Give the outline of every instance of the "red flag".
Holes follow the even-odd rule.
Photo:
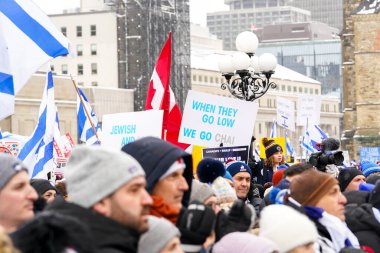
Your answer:
[[[157,61],[150,82],[148,90],[145,109],[164,110],[162,134],[162,138],[184,149],[185,149],[190,145],[178,142],[178,138],[182,117],[181,113],[172,90],[169,85],[171,62],[171,33],[169,33],[169,37],[165,44]]]

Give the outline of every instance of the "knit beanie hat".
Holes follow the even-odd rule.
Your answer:
[[[149,216],[148,222],[149,224],[149,230],[143,234],[141,236],[139,240],[137,253],[158,253],[175,237],[180,237],[180,233],[178,229],[172,223],[167,220],[163,218],[159,218],[154,216]]]
[[[224,166],[222,162],[218,160],[211,158],[203,158],[199,163],[197,167],[197,175],[200,182],[207,183],[212,183],[216,178],[220,176],[222,177],[224,176],[226,171]]]
[[[332,176],[326,173],[315,170],[307,170],[292,180],[290,186],[290,196],[292,197],[303,206],[315,206],[322,197],[328,193],[331,188],[338,184],[338,181]]]
[[[364,161],[360,163],[361,169],[365,177],[367,177],[372,173],[376,172],[380,172],[380,166],[375,163],[368,161]]]
[[[28,172],[28,170],[23,163],[19,159],[8,154],[0,154],[0,190],[2,190],[6,185],[15,175],[21,171],[25,171]]]
[[[341,191],[343,192],[354,178],[359,175],[363,175],[364,174],[355,167],[348,167],[350,168],[345,168],[340,171],[338,176],[338,180]]]
[[[231,205],[232,207],[232,204],[237,198],[235,190],[234,190],[224,178],[220,177],[216,178],[218,179],[215,179],[211,186],[218,200],[218,203],[221,204],[221,207]]]
[[[193,180],[192,183],[190,199],[190,203],[191,202],[195,200],[201,202],[199,203],[204,203],[206,200],[212,196],[216,196],[216,195],[210,186],[205,183],[200,182],[197,180]]]
[[[229,163],[226,169],[231,175],[233,178],[237,173],[242,172],[248,172],[252,177],[252,172],[250,168],[246,163],[240,161],[237,161]]]
[[[245,232],[232,232],[222,237],[222,239],[215,244],[213,248],[213,253],[230,253],[234,252],[245,253],[271,253],[278,250],[278,246],[273,242],[265,238],[256,236],[252,234]]]
[[[117,150],[109,150],[99,146],[81,145],[73,149],[73,150],[67,164],[66,169],[67,190],[70,197],[70,201],[79,205],[85,208],[88,208],[111,194],[134,178],[140,176],[146,176],[140,164],[131,156]]]
[[[314,242],[318,239],[318,233],[314,223],[306,216],[291,207],[284,205],[275,204],[265,207],[261,212],[259,237],[260,236],[264,237],[274,242],[278,245],[280,253],[285,253],[299,246]]]
[[[283,179],[284,171],[286,170],[282,169],[280,170],[278,170],[274,173],[272,178],[273,186],[277,186],[279,182]]]
[[[262,142],[265,148],[266,158],[268,158],[274,154],[278,152],[283,152],[282,147],[276,143],[275,142],[274,140],[270,140],[266,138],[264,138],[263,137]]]
[[[30,182],[31,186],[35,189],[40,196],[42,195],[49,190],[54,190],[57,194],[57,190],[52,184],[49,180],[43,179],[31,179]]]

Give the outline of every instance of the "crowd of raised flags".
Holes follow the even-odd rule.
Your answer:
[[[45,14],[29,0],[1,0],[0,5],[0,59],[0,120],[14,113],[14,98],[17,93],[25,84],[32,74],[52,59],[69,53],[69,41],[56,28]],[[58,155],[54,151],[54,141],[59,143],[59,120],[54,98],[54,86],[52,72],[48,71],[46,81],[46,85],[40,106],[38,123],[33,133],[24,143],[18,157],[31,168],[30,175],[34,177],[43,177],[52,165],[54,156]],[[162,133],[162,138],[185,149],[190,145],[178,142],[178,137],[182,116],[173,92],[169,85],[171,58],[171,33],[156,63],[149,86],[146,103],[146,110],[164,110]],[[91,145],[100,143],[101,129],[95,114],[82,90],[76,87],[74,80],[74,85],[77,90],[77,106],[78,136],[81,141]],[[315,144],[328,137],[317,124],[307,127],[302,140],[302,146],[309,154],[317,151]],[[295,156],[295,151],[291,144],[287,131],[285,131],[286,148],[288,155]],[[273,120],[270,136],[272,138],[277,137],[277,122]],[[0,139],[6,138],[0,132]],[[254,154],[258,154],[257,148]]]

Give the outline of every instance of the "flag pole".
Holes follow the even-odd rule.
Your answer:
[[[72,76],[70,75],[72,82],[79,97],[81,103],[84,109],[86,115],[89,120],[90,123],[93,131],[94,131],[94,133],[100,145],[101,143],[101,142],[98,136],[97,132],[89,114],[85,105],[82,97],[79,92],[78,88]]]

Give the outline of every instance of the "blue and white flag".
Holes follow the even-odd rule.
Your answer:
[[[40,67],[51,59],[61,55],[68,55],[68,51],[69,43],[67,39],[53,24],[45,13],[30,0],[1,0],[0,3],[0,120],[14,113],[14,97],[21,88],[25,85],[28,80]]]
[[[277,124],[276,120],[273,120],[271,129],[270,138],[274,138],[277,137]]]
[[[324,139],[328,138],[328,135],[317,125],[311,125],[306,131],[302,141],[302,146],[306,151],[308,153],[313,153],[319,151],[317,145],[315,144],[321,143]]]
[[[46,84],[43,96],[39,110],[39,118],[37,126],[34,131],[33,135],[29,138],[20,152],[18,158],[24,161],[24,162],[29,169],[29,174],[33,178],[42,178],[47,179],[47,174],[54,170],[53,151],[54,134],[57,116],[56,108],[54,98],[54,87],[52,73],[48,71]]]
[[[4,138],[3,137],[1,129],[0,130],[0,139]]]
[[[82,90],[79,87],[78,90],[82,99],[84,103],[84,107],[81,101],[81,100],[77,94],[77,111],[78,129],[78,133],[79,139],[89,145],[98,144],[99,144],[98,140],[92,128],[90,121],[87,116],[85,111],[85,107],[91,118],[91,120],[99,137],[101,133],[100,127],[97,118],[90,105]]]
[[[291,144],[290,140],[289,140],[287,131],[285,131],[285,133],[286,147],[287,153],[288,155],[293,156],[294,154],[294,149]]]

